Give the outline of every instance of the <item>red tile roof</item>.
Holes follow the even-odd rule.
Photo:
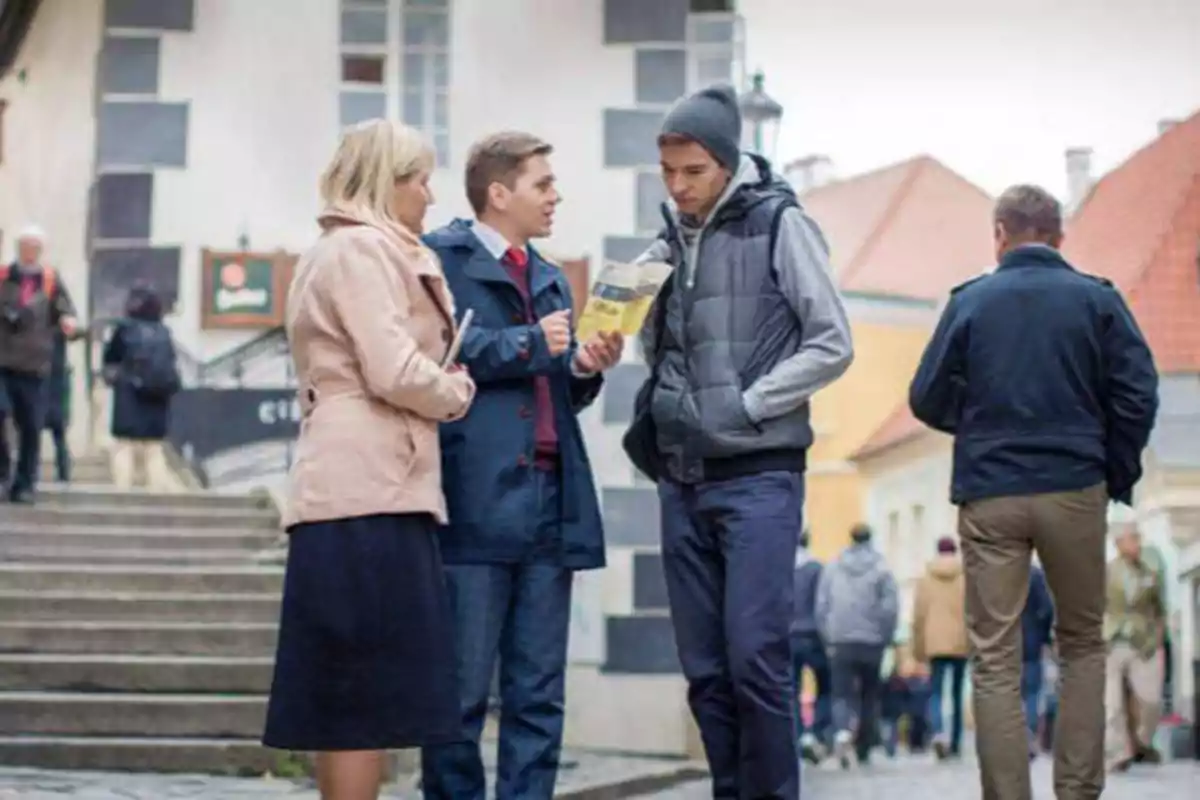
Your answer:
[[[912,415],[906,399],[893,411],[861,447],[850,456],[851,460],[857,460],[868,457],[903,443],[915,437],[931,431]]]
[[[1068,226],[1064,253],[1078,269],[1110,278],[1124,292],[1163,372],[1200,372],[1200,112],[1172,127],[1096,183]]]
[[[925,299],[940,299],[955,285],[977,275],[994,262],[991,218],[994,201],[987,193],[935,159],[925,154],[907,161],[810,190],[801,197],[805,207],[820,224],[831,245],[833,265],[842,290]]]
[[[1200,372],[1200,112],[1176,125],[1097,182],[1070,223],[1063,252],[1079,269],[1108,277],[1122,289],[1155,354],[1157,365],[1162,372]],[[905,399],[851,458],[867,458],[930,430],[912,416]]]

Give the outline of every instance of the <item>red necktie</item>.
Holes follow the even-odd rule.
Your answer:
[[[522,269],[526,267],[528,262],[528,256],[525,250],[514,247],[509,247],[505,254],[505,259],[515,266]]]

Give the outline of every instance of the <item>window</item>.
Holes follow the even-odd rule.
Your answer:
[[[910,545],[907,549],[908,559],[907,574],[911,576],[919,575],[924,561],[928,556],[930,550],[928,533],[926,529],[925,514],[925,507],[920,504],[914,504],[911,511],[912,519],[912,534],[910,538]]]
[[[688,21],[687,47],[688,57],[688,80],[692,91],[717,83],[730,83],[740,89],[744,87],[745,81],[743,20],[738,14],[707,12],[690,14]]]
[[[6,109],[8,104],[6,100],[0,99],[0,165],[4,164],[4,118]]]
[[[900,515],[898,511],[893,511],[888,513],[886,540],[884,544],[883,553],[890,567],[896,569],[901,539]]]
[[[339,118],[343,127],[376,117],[401,120],[425,133],[435,149],[439,166],[448,165],[450,156],[449,127],[449,74],[450,12],[449,0],[341,0],[341,90],[339,100]]]

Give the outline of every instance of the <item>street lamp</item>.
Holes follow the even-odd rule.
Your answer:
[[[768,157],[773,156],[777,141],[780,123],[783,113],[783,107],[764,92],[765,75],[760,69],[753,75],[751,89],[740,96],[739,101],[744,121],[748,123],[751,136],[750,148],[756,153]]]

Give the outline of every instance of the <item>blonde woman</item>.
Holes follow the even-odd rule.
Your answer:
[[[432,196],[428,185],[433,154],[416,132],[400,124],[375,119],[348,130],[321,181],[321,236],[300,263],[288,297],[286,325],[297,373],[303,417],[285,518],[290,541],[276,665],[263,743],[279,749],[315,752],[321,795],[328,800],[372,800],[378,796],[387,750],[456,741],[459,725],[452,620],[435,533],[447,517],[441,483],[438,423],[463,417],[475,393],[466,371],[439,366],[454,335],[452,300],[438,262],[418,239]]]

